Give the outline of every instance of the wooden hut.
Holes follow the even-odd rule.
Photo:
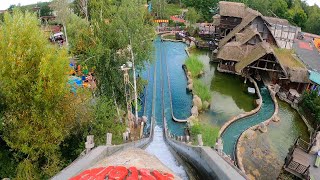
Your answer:
[[[217,32],[218,32],[220,37],[224,37],[229,33],[237,26],[241,23],[246,7],[243,3],[230,2],[224,1],[220,1],[219,4],[219,14],[213,17],[214,23],[218,27]]]

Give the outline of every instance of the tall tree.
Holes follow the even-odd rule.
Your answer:
[[[285,18],[286,16],[285,17],[287,10],[288,6],[286,1],[284,0],[271,0],[270,7],[271,11],[277,15],[277,16],[281,18]]]
[[[51,6],[56,13],[57,15],[57,20],[61,22],[59,23],[62,23],[64,29],[64,33],[66,38],[66,43],[68,47],[68,42],[67,29],[66,25],[67,25],[68,18],[70,17],[71,11],[69,5],[68,0],[54,0],[51,4]]]
[[[207,21],[211,21],[212,19],[212,10],[218,6],[218,4],[219,0],[183,0],[183,3],[188,7],[193,7],[201,13]]]
[[[191,25],[195,23],[200,19],[201,15],[193,8],[188,8],[188,12],[186,14],[186,19]]]
[[[132,49],[133,49],[136,68],[141,68],[147,60],[151,60],[152,50],[152,41],[154,37],[154,31],[152,23],[147,17],[147,10],[141,1],[137,0],[122,0],[120,4],[117,1],[109,3],[101,0],[92,0],[89,4],[91,24],[93,25],[94,32],[97,42],[97,47],[95,51],[95,57],[93,60],[95,61],[98,79],[99,81],[98,86],[101,94],[110,95],[114,92],[120,101],[124,103],[124,98],[123,91],[124,93],[123,83],[118,82],[123,82],[122,73],[118,68],[132,58],[128,48],[131,39]]]
[[[27,12],[24,14],[17,10],[10,14],[5,14],[4,22],[1,26],[0,31],[0,36],[1,40],[0,45],[0,90],[2,94],[0,101],[5,104],[3,126],[3,138],[8,145],[16,154],[16,156],[20,162],[17,168],[17,178],[32,179],[46,178],[55,174],[61,165],[59,149],[59,145],[69,133],[75,122],[76,108],[77,100],[71,94],[67,85],[68,57],[66,50],[60,49],[48,43],[47,39],[39,27],[38,20],[35,15]]]

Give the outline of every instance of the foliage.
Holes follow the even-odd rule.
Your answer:
[[[124,0],[120,3],[105,2],[101,0],[93,0],[89,2],[89,18],[90,16],[95,41],[97,44],[91,52],[95,56],[92,60],[96,67],[96,74],[98,81],[98,86],[99,94],[105,95],[109,95],[114,92],[118,102],[124,104],[125,99],[123,94],[124,90],[123,82],[123,73],[119,69],[122,64],[124,64],[132,58],[131,54],[128,48],[131,43],[132,46],[136,69],[140,69],[144,66],[144,62],[152,60],[151,56],[153,48],[152,44],[152,40],[155,36],[152,21],[148,15],[147,10],[142,3],[137,3],[140,1]],[[100,9],[103,11],[96,11],[96,9]]]
[[[185,66],[186,64],[187,68],[191,73],[194,78],[197,78],[201,72],[202,70],[203,72],[204,65],[198,58],[197,56],[191,56],[185,61]]]
[[[217,7],[217,2],[218,4],[219,0],[182,0],[183,3],[188,7],[192,7],[194,8],[201,13],[206,21],[212,21],[213,10]]]
[[[168,19],[171,17],[169,16],[180,15],[182,12],[182,10],[178,4],[167,4],[165,7],[164,14],[165,12],[165,18]]]
[[[188,12],[186,14],[186,19],[191,25],[196,23],[200,18],[201,16],[195,9],[191,7],[192,8],[188,8]]]
[[[79,59],[80,62],[84,61],[88,62],[85,60],[91,57],[92,57],[90,53],[91,49],[95,48],[96,43],[94,37],[93,39],[93,34],[91,30],[89,22],[72,13],[71,13],[67,21],[67,25],[66,26],[68,27],[67,32],[69,40],[69,50],[71,54],[76,55]]]
[[[157,19],[164,19],[168,18],[168,16],[165,11],[167,6],[168,5],[166,0],[151,0],[152,7],[152,11],[154,15],[156,18]]]
[[[219,128],[217,127],[209,126],[205,124],[201,123],[196,123],[190,128],[191,136],[194,138],[196,138],[198,134],[202,134],[202,136],[203,142],[205,146],[214,146],[218,137],[219,132]]]
[[[209,88],[199,80],[194,80],[193,83],[193,90],[194,94],[198,95],[201,99],[203,101],[205,101],[210,102],[211,98],[211,94]]]
[[[69,87],[67,85],[67,76],[69,60],[66,50],[57,48],[49,43],[38,25],[38,21],[35,15],[27,12],[24,14],[17,10],[11,14],[5,14],[5,19],[0,30],[0,36],[1,40],[0,45],[0,80],[1,84],[0,91],[3,95],[0,101],[5,104],[3,127],[3,138],[9,147],[16,152],[16,156],[19,163],[17,170],[17,177],[23,177],[27,179],[52,176],[60,169],[60,160],[59,145],[69,133],[75,122],[76,108],[78,104],[78,99],[70,93]]]
[[[68,0],[53,0],[51,4],[52,9],[55,11],[56,15],[56,20],[61,23],[62,23],[64,30],[64,34],[66,39],[66,43],[68,46],[68,36],[66,31],[67,27],[67,22],[70,16],[71,12],[69,8],[69,5]]]
[[[304,109],[306,109],[311,112],[314,117],[319,125],[320,121],[320,97],[318,95],[317,91],[309,91],[311,92],[306,92],[303,94],[302,105]]]
[[[6,177],[9,178],[13,178],[15,175],[17,164],[16,160],[14,158],[13,154],[9,149],[9,147],[7,147],[5,142],[0,138],[0,173],[0,177],[1,179]]]
[[[97,145],[101,145],[105,144],[106,140],[106,133],[112,133],[112,143],[115,144],[119,144],[123,142],[122,137],[122,133],[125,132],[125,125],[118,121],[116,117],[117,111],[116,113],[116,108],[113,102],[108,97],[104,96],[100,97],[97,103],[95,110],[95,117],[94,121],[90,123],[91,129],[89,132],[90,134],[94,135],[95,142]]]
[[[319,20],[320,14],[320,9],[317,5],[309,6],[306,1],[300,0],[231,0],[235,2],[240,2],[245,4],[249,7],[254,9],[266,16],[278,17],[283,18],[289,20],[289,22],[301,27],[305,31],[312,33],[319,34],[320,36],[320,30],[319,32],[320,26]],[[183,3],[188,7],[192,7],[201,13],[204,19],[208,21],[212,21],[212,16],[214,13],[218,13],[217,9],[219,0],[183,0]]]

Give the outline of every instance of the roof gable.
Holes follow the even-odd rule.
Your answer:
[[[245,16],[245,12],[246,8],[245,4],[241,3],[234,2],[220,1],[219,4],[219,14],[222,16],[236,17],[241,18]]]

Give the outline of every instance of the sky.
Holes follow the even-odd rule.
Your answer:
[[[21,3],[19,4],[23,5],[34,4],[38,2],[42,2],[51,1],[49,0],[0,0],[0,10],[2,10],[7,9],[10,5],[15,4]],[[306,0],[306,2],[310,5],[312,5],[316,3],[319,7],[320,5],[320,0]]]
[[[10,5],[14,4],[16,5],[20,3],[22,5],[36,4],[38,2],[46,2],[50,0],[0,0],[0,10],[4,10],[8,8]]]

